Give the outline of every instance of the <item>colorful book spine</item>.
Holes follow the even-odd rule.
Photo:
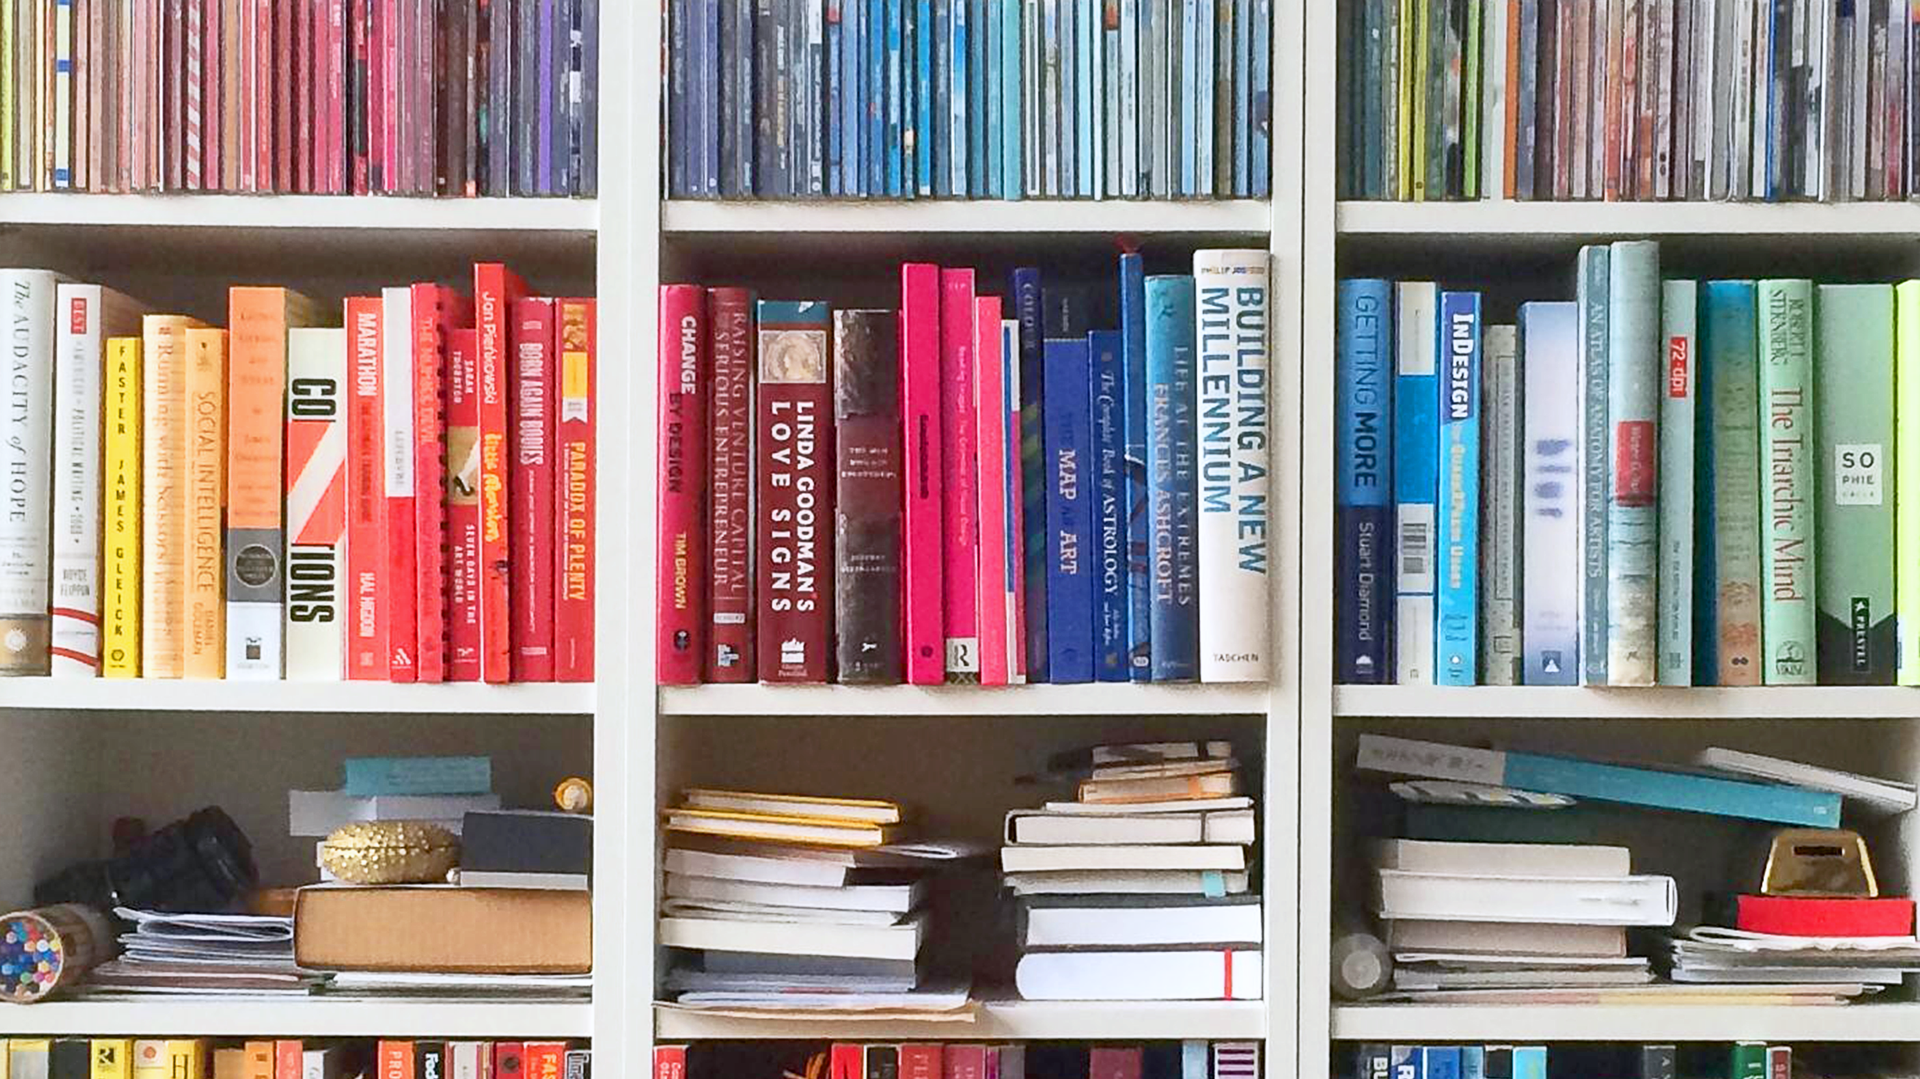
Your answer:
[[[942,497],[942,592],[945,681],[963,683],[979,681],[979,617],[976,600],[979,529],[975,433],[974,270],[945,268],[940,274],[940,392]],[[951,55],[965,56],[965,19],[955,17]],[[953,117],[954,138],[964,145],[965,117],[963,112]],[[965,193],[964,156],[956,166],[957,192]],[[957,101],[965,101],[965,87],[961,84]],[[954,7],[964,12],[965,0],[956,0]]]
[[[417,554],[415,542],[415,412],[413,290],[406,285],[382,289],[382,454],[385,472],[387,546],[381,586],[385,592],[390,660],[387,680],[401,684],[417,681]]]
[[[1433,282],[1401,282],[1396,285],[1392,452],[1394,512],[1393,558],[1395,598],[1392,617],[1394,684],[1429,685],[1434,684],[1436,567],[1436,500],[1438,489],[1439,390],[1437,356],[1438,290]]]
[[[1580,325],[1584,314],[1577,303],[1524,303],[1520,310],[1520,342],[1523,358],[1525,447],[1524,531],[1522,543],[1522,615],[1523,683],[1529,685],[1573,685],[1579,682],[1581,566],[1579,514],[1583,473],[1583,419],[1578,398],[1565,392],[1568,384],[1577,384],[1581,368]]]
[[[476,331],[470,327],[450,328],[446,333],[445,428],[446,640],[446,681],[477,682],[481,676],[481,644],[479,583],[482,574],[480,544],[480,458]]]
[[[754,661],[752,512],[754,404],[753,293],[741,288],[716,288],[708,291],[711,340],[709,376],[711,385],[709,477],[708,640],[703,676],[707,682],[734,683],[754,681]]]
[[[142,398],[141,337],[131,335],[111,337],[106,344],[104,452],[103,589],[101,640],[101,673],[108,678],[135,678],[141,675],[142,460]]]
[[[898,684],[903,676],[900,642],[901,459],[896,315],[891,310],[841,310],[833,312],[833,431],[835,440],[834,621],[837,681],[852,684]]]
[[[1811,283],[1804,280],[1774,279],[1757,282],[1762,481],[1760,508],[1763,540],[1761,561],[1764,682],[1769,685],[1813,684],[1816,679],[1815,648],[1815,586],[1817,570],[1813,504],[1815,487],[1812,345],[1813,320]]]
[[[555,399],[557,327],[557,302],[549,298],[525,298],[514,303],[510,394],[513,402],[513,463],[508,486],[511,545],[510,604],[512,654],[510,668],[515,682],[553,681],[555,498],[553,444],[556,420]],[[700,502],[704,503],[704,471],[699,460],[705,443],[706,382],[692,404],[701,421],[697,426],[698,441],[684,447],[702,485]],[[700,577],[691,582],[694,593],[704,592]],[[706,652],[703,642],[693,655],[696,663]]]
[[[1658,681],[1661,685],[1684,686],[1693,684],[1693,634],[1695,545],[1696,429],[1699,354],[1697,324],[1699,306],[1697,281],[1669,280],[1662,283],[1662,354],[1664,379],[1661,387],[1659,428],[1660,460],[1658,503]]]
[[[1611,454],[1607,493],[1607,685],[1644,686],[1657,683],[1658,637],[1658,497],[1661,365],[1659,247],[1652,241],[1614,242],[1609,255],[1608,320],[1608,446]]]
[[[706,296],[698,285],[663,285],[660,290],[659,385],[660,402],[659,457],[662,478],[659,489],[656,600],[657,605],[656,678],[664,685],[699,683],[705,627],[702,606],[706,544],[702,531],[702,504],[707,482],[700,451],[704,446],[708,379],[706,373]]]
[[[594,679],[596,550],[595,545],[596,508],[597,304],[595,299],[574,297],[558,300],[558,417],[556,427],[556,489],[558,534],[554,628],[554,675],[557,682],[590,682]]]
[[[1576,291],[1582,314],[1580,344],[1582,363],[1579,391],[1584,449],[1582,460],[1581,544],[1583,589],[1580,609],[1582,684],[1608,685],[1608,503],[1613,479],[1608,420],[1609,398],[1609,248],[1605,245],[1590,245],[1580,249]]]
[[[1896,527],[1895,596],[1898,647],[1897,684],[1920,685],[1920,484],[1895,482],[1894,491]],[[1896,285],[1896,424],[1894,477],[1920,475],[1920,424],[1920,280],[1907,280]]]
[[[284,636],[287,680],[336,681],[343,677],[345,666],[345,610],[341,586],[345,577],[348,348],[344,329],[295,328],[288,331],[285,424],[285,477],[287,550]]]
[[[905,489],[902,554],[903,631],[907,682],[916,685],[940,684],[945,678],[943,548],[943,484],[939,399],[940,295],[938,266],[910,262],[901,266],[899,373],[904,440],[902,460]]]
[[[1394,456],[1393,429],[1392,284],[1381,279],[1348,279],[1337,285],[1336,420],[1336,601],[1339,605],[1335,666],[1336,682],[1364,684],[1390,681],[1392,668],[1392,614],[1383,595],[1392,558],[1391,524]]]
[[[1266,250],[1200,250],[1194,256],[1197,325],[1198,551],[1199,602],[1206,614],[1200,625],[1200,679],[1207,682],[1266,682],[1271,678],[1270,495],[1270,453],[1271,407],[1269,387],[1270,255]],[[1211,49],[1198,78],[1204,97],[1211,98]],[[1203,40],[1212,41],[1214,20],[1201,22]],[[1202,110],[1203,132],[1211,132],[1211,105]],[[1211,159],[1203,160],[1211,187]],[[1211,145],[1204,133],[1197,141]]]
[[[1042,415],[1044,384],[1042,298],[1040,271],[1022,267],[1011,274],[1011,290],[1015,316],[1019,324],[1018,360],[1021,374],[1020,446],[1024,564],[1023,575],[1026,628],[1027,668],[1030,679],[1045,682],[1047,674],[1046,574],[1045,535],[1046,477]]]
[[[1093,452],[1086,475],[1094,502],[1094,528],[1097,607],[1095,621],[1095,672],[1097,681],[1129,682],[1130,676],[1127,635],[1128,589],[1125,521],[1123,349],[1119,331],[1094,331],[1087,336],[1092,366],[1092,404]]]
[[[979,568],[975,602],[980,613],[981,684],[991,686],[1009,685],[1013,671],[1012,654],[1021,646],[1013,627],[1010,584],[1019,567],[1010,558],[1010,514],[1008,357],[1002,349],[1003,327],[999,297],[983,296],[975,299],[975,395],[976,443],[979,459]]]
[[[202,325],[180,315],[148,315],[143,319],[144,357],[142,520],[144,560],[142,578],[142,676],[152,678],[181,678],[184,659],[184,602],[187,564],[186,467],[188,432],[186,385],[188,359],[186,329]]]
[[[185,332],[187,441],[184,476],[187,539],[184,576],[182,676],[197,679],[224,678],[226,619],[222,546],[226,494],[227,414],[227,336],[225,330],[191,327]]]
[[[1152,681],[1194,681],[1199,671],[1198,640],[1199,609],[1195,491],[1196,430],[1194,413],[1196,369],[1193,279],[1183,275],[1157,275],[1146,278],[1147,453],[1151,528],[1150,557],[1152,593],[1150,648]]]
[[[830,674],[833,545],[832,520],[832,479],[827,448],[833,435],[829,395],[828,306],[820,301],[778,302],[761,300],[756,307],[762,365],[757,433],[758,495],[757,519],[759,672],[761,682],[827,682]]]
[[[1521,560],[1524,486],[1523,387],[1516,326],[1487,326],[1483,343],[1482,414],[1483,470],[1481,506],[1480,684],[1506,686],[1523,684]]]
[[[1045,441],[1048,466],[1047,526],[1049,658],[1050,681],[1056,683],[1093,682],[1096,663],[1097,572],[1094,564],[1097,492],[1094,488],[1092,402],[1093,365],[1086,339],[1047,339],[1045,348],[1046,382],[1051,388],[1045,410]]]
[[[351,297],[345,303],[351,383],[347,422],[348,448],[348,499],[347,574],[350,609],[347,676],[349,680],[387,681],[392,664],[388,644],[387,595],[381,584],[386,572],[387,520],[384,456],[384,422],[382,410],[383,369],[381,355],[383,305],[378,297]]]
[[[1701,396],[1708,409],[1707,451],[1701,465],[1705,486],[1699,515],[1702,544],[1696,608],[1696,674],[1699,681],[1722,686],[1758,686],[1762,680],[1761,644],[1760,409],[1755,289],[1751,281],[1707,281],[1703,301]]]
[[[508,511],[509,438],[508,395],[511,303],[527,291],[525,283],[500,263],[480,263],[474,268],[474,293],[478,359],[480,472],[480,547],[481,677],[487,683],[505,683],[511,678],[510,597],[511,556]]]
[[[1439,554],[1436,597],[1436,685],[1473,685],[1477,679],[1479,496],[1481,445],[1480,414],[1481,322],[1479,293],[1442,291],[1439,302],[1440,395],[1436,547]]]
[[[1818,285],[1813,360],[1813,427],[1818,443],[1812,471],[1819,497],[1814,526],[1819,556],[1815,570],[1817,669],[1819,684],[1893,685],[1897,661],[1893,599],[1895,572],[1895,510],[1887,466],[1895,447],[1894,288],[1885,284]]]
[[[1122,356],[1122,391],[1124,399],[1125,532],[1128,604],[1127,619],[1127,648],[1131,681],[1148,681],[1151,676],[1150,635],[1151,611],[1150,527],[1147,458],[1147,405],[1144,264],[1140,253],[1126,253],[1119,258],[1119,310]]]

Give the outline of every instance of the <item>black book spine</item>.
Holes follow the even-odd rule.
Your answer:
[[[1639,1075],[1640,1079],[1675,1079],[1677,1053],[1675,1044],[1647,1044],[1640,1047]]]
[[[416,1041],[415,1046],[415,1079],[446,1079],[445,1043],[434,1041]]]
[[[49,1055],[49,1079],[88,1079],[91,1073],[90,1046],[89,1039],[68,1037],[54,1040]]]
[[[900,557],[902,537],[902,456],[897,366],[896,313],[890,310],[836,310],[833,336],[836,452],[835,536],[835,642],[839,682],[866,684],[898,684],[902,679],[900,607]]]

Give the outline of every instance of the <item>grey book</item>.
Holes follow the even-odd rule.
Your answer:
[[[1479,678],[1484,685],[1521,685],[1520,593],[1522,549],[1523,466],[1522,377],[1515,325],[1497,325],[1484,330],[1482,396],[1481,576],[1480,621],[1482,669]]]
[[[1582,465],[1581,540],[1582,590],[1580,608],[1582,684],[1607,685],[1608,581],[1608,535],[1607,496],[1611,472],[1608,421],[1608,298],[1609,250],[1606,245],[1589,245],[1580,249],[1576,297],[1580,311],[1581,382],[1579,389],[1582,433],[1585,449]]]

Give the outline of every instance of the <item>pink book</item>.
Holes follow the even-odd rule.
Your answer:
[[[1024,490],[1021,448],[1023,439],[1020,354],[1017,322],[1003,322],[998,339],[1005,367],[1005,443],[1001,464],[1007,487],[1009,514],[1006,544],[1008,572],[1006,587],[1010,615],[1009,680],[1010,684],[1023,684],[1028,680],[1027,655],[1026,602],[1022,568],[1025,564]]]
[[[980,682],[990,686],[1007,685],[1009,680],[1009,618],[1006,606],[1006,586],[1008,569],[1006,540],[1007,522],[1005,451],[1006,400],[1000,337],[1000,298],[987,296],[974,300],[976,379],[975,419],[977,423],[978,475],[978,576],[976,589],[980,644]]]
[[[900,320],[901,414],[905,432],[903,461],[906,477],[902,553],[902,619],[908,684],[937,685],[945,680],[943,604],[942,474],[940,396],[940,273],[937,265],[909,262],[901,267],[902,298]]]
[[[980,680],[980,609],[977,603],[976,587],[979,538],[975,406],[975,347],[974,274],[973,269],[943,269],[940,274],[941,292],[940,373],[942,506],[945,681],[969,683]]]

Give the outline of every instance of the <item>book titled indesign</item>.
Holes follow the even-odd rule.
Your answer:
[[[1442,685],[1474,685],[1478,677],[1478,642],[1480,434],[1480,295],[1472,292],[1441,292],[1439,350],[1441,354],[1437,549],[1439,556],[1436,602],[1436,683]]]

